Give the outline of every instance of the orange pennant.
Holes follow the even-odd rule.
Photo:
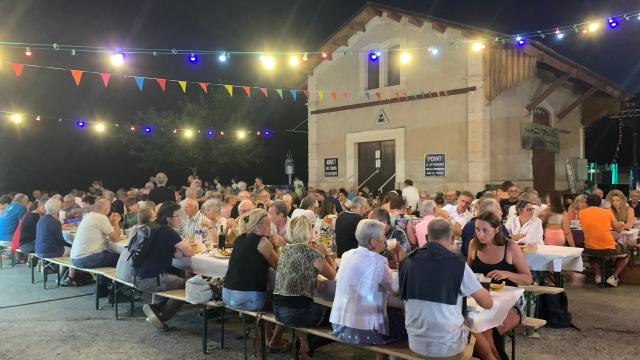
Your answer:
[[[24,64],[13,63],[11,64],[16,76],[17,77],[21,76],[24,66]]]
[[[381,99],[381,95],[380,92],[375,92],[374,94],[377,98],[379,100]]]
[[[308,90],[304,90],[304,94],[307,99],[309,98],[309,91]]]
[[[187,83],[186,81],[178,81],[179,84],[182,89],[183,93],[186,93],[186,89]]]
[[[83,72],[84,71],[78,70],[70,70],[72,76],[77,86],[79,86]]]
[[[249,98],[251,95],[251,90],[249,86],[242,86],[243,89]]]
[[[104,84],[105,87],[107,87],[110,79],[111,74],[107,73],[101,73],[100,75]]]
[[[163,92],[165,91],[166,83],[166,79],[156,79],[156,80],[162,91]]]
[[[267,88],[260,88],[260,91],[265,95],[263,96],[268,97],[268,92]]]
[[[207,83],[201,82],[199,84],[201,88],[202,88],[205,93],[208,93],[207,87]]]

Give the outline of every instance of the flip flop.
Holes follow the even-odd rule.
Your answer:
[[[274,354],[279,353],[286,353],[290,352],[292,348],[292,344],[285,340],[282,340],[283,345],[278,347],[273,347],[267,344],[267,349],[270,353]]]

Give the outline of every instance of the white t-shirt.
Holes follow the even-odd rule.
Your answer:
[[[417,188],[413,186],[408,186],[403,189],[402,190],[402,196],[406,202],[406,207],[415,210],[420,200],[420,197],[419,192]]]
[[[457,209],[457,205],[453,205],[449,204],[444,206],[442,210],[446,211],[449,215],[450,220],[454,222],[459,223],[461,227],[465,227],[463,226],[473,217],[470,211],[468,210],[461,214],[458,213]]]
[[[84,216],[78,227],[76,234],[73,241],[70,256],[73,259],[79,259],[94,254],[104,252],[107,248],[107,235],[113,232],[114,230],[107,216],[95,212],[91,212]]]
[[[456,305],[445,304],[428,301],[412,299],[405,301],[405,323],[409,341],[409,346],[411,350],[424,356],[435,357],[446,357],[455,355],[463,351],[464,347],[467,343],[469,328],[464,325],[464,318],[462,314],[462,303],[463,297],[468,296],[481,289],[482,286],[473,273],[469,266],[465,263],[465,268]]]
[[[509,217],[505,226],[511,236],[518,234],[525,234],[527,235],[518,241],[519,244],[533,244],[542,245],[544,244],[543,239],[544,232],[541,220],[534,216],[525,223],[521,225],[520,221],[518,216]]]

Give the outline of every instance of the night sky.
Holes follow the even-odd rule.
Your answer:
[[[252,51],[285,50],[314,50],[363,5],[364,1],[347,0],[287,1],[190,1],[143,1],[1,0],[0,7],[0,40],[7,41],[52,44],[96,45],[112,47],[183,48]],[[155,84],[146,83],[143,93],[139,92],[133,80],[114,79],[106,90],[97,76],[85,74],[79,88],[75,86],[69,73],[27,68],[19,79],[6,63],[0,72],[0,110],[40,114],[43,118],[41,124],[31,120],[19,130],[3,121],[0,126],[0,175],[0,191],[28,191],[34,187],[67,191],[73,187],[86,188],[92,179],[102,179],[108,187],[141,186],[150,174],[138,168],[131,156],[107,136],[98,138],[73,126],[73,119],[99,117],[126,125],[138,113],[152,106],[162,110],[176,109],[179,99],[201,96],[194,88],[183,95],[177,86],[168,84],[164,95]],[[106,55],[47,51],[34,51],[32,58],[25,58],[23,49],[0,49],[1,60],[79,69],[185,80],[273,87],[301,87],[300,79],[284,69],[268,77],[258,68],[256,58],[235,56],[224,66],[217,64],[213,57],[202,56],[198,65],[188,64],[184,56],[130,55],[124,68],[114,70]],[[380,3],[511,34],[575,23],[640,9],[639,1],[588,1],[584,0],[500,1],[419,1],[378,1]],[[601,74],[630,92],[640,93],[640,20],[625,21],[616,31],[606,31],[594,38],[581,39],[571,36],[560,42],[549,39],[543,41],[563,54]],[[202,174],[207,178],[218,174],[225,182],[233,175],[247,179],[261,174],[267,183],[284,183],[283,162],[287,150],[293,151],[299,173],[306,179],[307,156],[306,135],[276,132],[269,142],[269,149],[257,168],[207,169]],[[276,130],[290,129],[306,118],[305,103],[272,99],[269,108],[256,125]],[[604,161],[612,156],[617,140],[617,124],[599,124],[598,137],[587,138],[587,153],[592,159]],[[184,184],[187,172],[169,172],[170,183]],[[631,159],[628,153],[622,156],[622,163]],[[624,150],[630,149],[630,141],[625,141]]]

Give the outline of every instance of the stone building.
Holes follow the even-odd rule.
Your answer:
[[[324,43],[320,49],[330,55],[323,61],[317,62],[308,78],[309,162],[309,186],[326,188],[362,185],[374,190],[396,188],[406,179],[412,179],[418,187],[432,192],[450,189],[479,191],[487,185],[509,180],[544,191],[569,189],[566,160],[584,158],[584,125],[615,110],[627,94],[613,83],[540,43],[530,40],[521,48],[511,40],[495,41],[501,34],[386,6],[367,3]],[[412,49],[402,58],[403,49]]]

